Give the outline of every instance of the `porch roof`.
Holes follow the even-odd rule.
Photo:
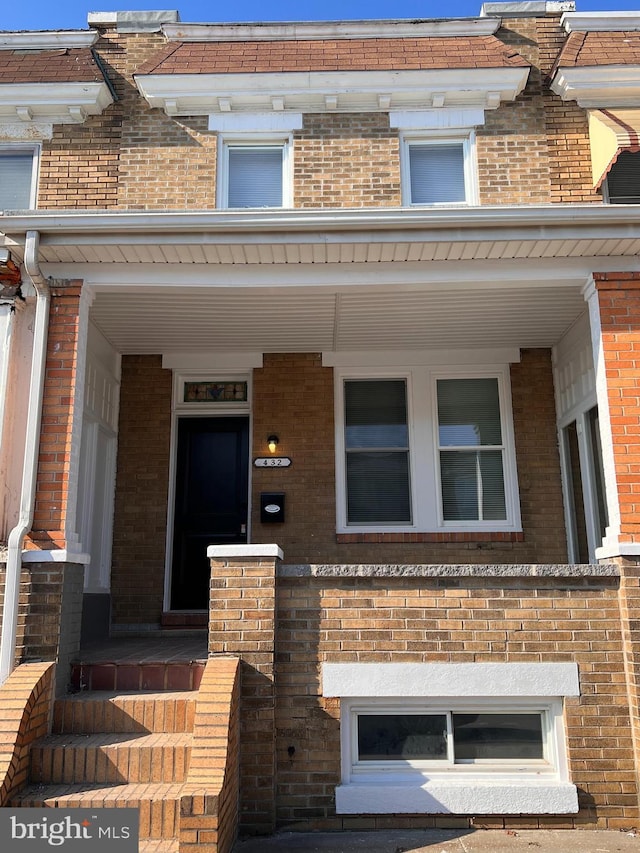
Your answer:
[[[312,211],[116,212],[85,213],[54,211],[11,214],[0,220],[5,244],[20,261],[27,230],[41,233],[40,262],[46,276],[83,279],[93,294],[92,319],[120,352],[142,353],[390,350],[553,345],[586,308],[582,291],[592,272],[640,270],[640,206],[551,205],[536,207]]]

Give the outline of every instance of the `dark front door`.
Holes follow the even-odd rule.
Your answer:
[[[206,554],[208,545],[243,543],[247,542],[248,462],[248,417],[180,418],[178,424],[178,438],[171,592],[171,610],[199,610],[208,608],[209,564]]]

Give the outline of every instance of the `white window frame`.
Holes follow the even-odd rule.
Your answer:
[[[32,153],[32,164],[30,194],[28,209],[35,209],[37,201],[38,185],[41,151],[41,145],[37,143],[22,144],[16,143],[0,143],[0,158],[4,155]]]
[[[293,204],[293,181],[292,134],[272,133],[248,134],[235,133],[221,135],[218,140],[217,189],[217,206],[221,209],[238,210],[261,209],[277,209],[291,208]],[[281,148],[283,153],[282,160],[282,207],[265,208],[258,205],[254,208],[230,208],[228,203],[229,183],[229,149],[238,147],[253,148]]]
[[[337,533],[380,532],[516,532],[521,530],[520,510],[511,399],[509,364],[478,367],[460,365],[449,368],[434,366],[417,366],[401,369],[368,369],[336,368],[334,372],[335,388],[335,417]],[[401,379],[406,382],[409,447],[409,474],[412,523],[388,523],[352,524],[347,521],[347,500],[344,386],[346,381],[360,379]],[[498,383],[503,444],[503,463],[506,516],[505,520],[469,521],[445,521],[443,517],[438,440],[437,380],[450,378],[496,378]]]
[[[468,132],[454,135],[433,133],[427,134],[415,132],[403,132],[400,136],[401,191],[404,206],[411,207],[427,207],[472,206],[478,204],[478,189],[476,151],[476,132],[470,129]],[[465,190],[465,200],[461,202],[443,202],[430,204],[411,201],[411,179],[409,150],[411,146],[436,146],[444,144],[458,144],[462,147]]]
[[[556,814],[578,812],[577,789],[570,781],[563,710],[563,698],[579,696],[578,668],[575,663],[368,664],[328,662],[322,666],[323,696],[340,697],[341,759],[341,783],[336,789],[336,810],[338,814],[440,813],[475,814],[543,813]],[[363,713],[535,713],[541,715],[544,756],[543,760],[506,760],[454,763],[443,761],[404,761],[358,762],[357,757],[357,716]]]

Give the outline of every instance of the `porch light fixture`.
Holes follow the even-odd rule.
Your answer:
[[[279,443],[279,439],[277,435],[272,434],[267,437],[267,442],[269,450],[272,454],[276,452],[277,447]]]

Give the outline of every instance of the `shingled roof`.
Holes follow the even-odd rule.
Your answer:
[[[493,36],[459,36],[453,37],[341,39],[329,40],[303,40],[188,42],[171,43],[160,53],[139,68],[136,75],[166,74],[198,74],[401,70],[420,70],[528,67],[528,63],[510,47],[505,45]]]
[[[596,31],[592,32],[571,32],[555,64],[555,68],[619,65],[640,65],[640,31]]]
[[[90,48],[65,48],[56,50],[0,50],[0,84],[59,83],[97,83],[104,82],[104,77]]]

